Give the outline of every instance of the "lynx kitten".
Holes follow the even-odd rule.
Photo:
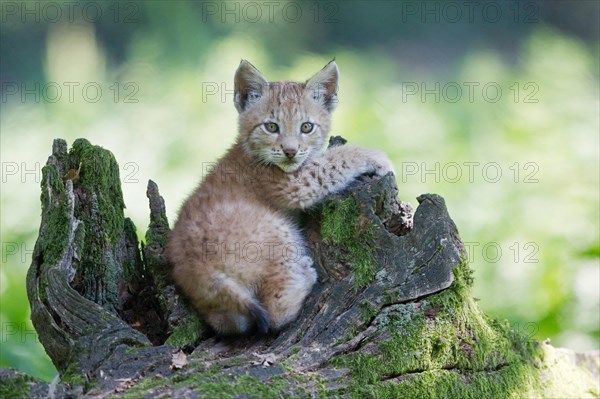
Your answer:
[[[223,334],[244,334],[256,327],[260,331],[276,330],[294,320],[317,278],[312,261],[306,250],[302,234],[294,220],[292,211],[309,208],[331,193],[341,190],[359,175],[366,173],[387,174],[393,166],[382,152],[350,146],[335,147],[321,152],[330,130],[331,114],[337,102],[338,67],[333,60],[305,83],[284,82],[268,82],[254,66],[243,59],[235,74],[234,101],[239,114],[239,134],[237,140],[182,207],[167,246],[167,257],[173,263],[173,278],[215,332]]]

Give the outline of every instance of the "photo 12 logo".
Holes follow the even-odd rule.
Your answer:
[[[462,22],[475,23],[497,23],[504,21],[529,24],[538,22],[539,7],[536,2],[526,1],[476,1],[471,0],[467,1],[403,1],[401,9],[401,23],[419,23],[423,24],[432,23],[458,23]]]
[[[511,328],[518,334],[524,337],[528,341],[533,342],[537,342],[536,336],[539,331],[539,325],[534,322],[517,322],[511,324]]]
[[[1,179],[2,183],[6,183],[12,180],[15,180],[24,183],[31,181],[39,184],[41,181],[41,166],[40,162],[35,162],[31,163],[23,162],[6,161],[1,163]]]
[[[10,260],[17,263],[28,264],[31,262],[33,251],[33,246],[31,246],[31,249],[27,247],[27,242],[2,242],[2,263],[5,264]]]
[[[467,254],[467,262],[470,264],[482,260],[488,263],[498,263],[506,253],[510,254],[512,262],[516,264],[522,263],[525,264],[536,264],[540,262],[536,257],[539,251],[539,245],[535,242],[513,242],[508,245],[504,246],[496,242],[485,242],[487,243],[465,241],[464,244]]]
[[[1,322],[0,337],[0,342],[3,344],[7,343],[10,340],[22,343],[34,342],[38,340],[38,337],[36,331],[28,326],[25,322]]]
[[[414,179],[422,183],[433,182],[438,183],[442,182],[449,183],[474,183],[478,182],[493,183],[497,183],[503,179],[510,179],[515,183],[539,183],[538,174],[540,168],[536,162],[515,162],[508,166],[504,166],[497,162],[481,162],[477,161],[455,162],[448,162],[444,163],[438,162],[431,163],[421,162],[409,162],[402,162],[399,170],[400,174],[398,177],[404,184]]]
[[[1,182],[4,183],[12,182],[29,183],[33,183],[40,184],[42,177],[42,167],[40,162],[35,162],[31,163],[25,162],[7,161],[1,163]],[[140,168],[136,162],[126,162],[121,165],[122,172],[121,179],[123,184],[134,183],[139,183],[140,181],[138,175]],[[63,181],[69,177],[63,175]],[[76,175],[79,175],[79,170]]]
[[[203,1],[201,5],[202,22],[216,21],[223,23],[258,23],[262,22],[273,23],[281,21],[287,23],[297,23],[304,20],[315,23],[338,23],[339,3],[331,1],[316,1],[312,2],[292,1]]]
[[[15,101],[23,103],[33,102],[34,103],[56,103],[62,101],[70,103],[80,102],[93,103],[99,102],[104,95],[108,94],[115,103],[138,103],[139,99],[135,96],[139,93],[139,87],[137,83],[133,82],[127,82],[123,83],[115,82],[107,86],[96,82],[48,82],[44,83],[36,82],[31,83],[11,81],[7,81],[1,83],[2,99],[2,103],[6,103],[10,101]]]
[[[205,81],[201,83],[201,98],[203,103],[206,103],[210,101],[219,101],[223,103],[233,102],[235,95],[234,85],[233,82],[211,82]],[[323,85],[315,85],[314,87],[310,88],[311,92],[315,98],[321,97],[326,90]],[[285,92],[282,98],[283,102],[287,99],[294,101],[295,92]],[[334,103],[338,102],[337,96],[330,100]],[[263,88],[264,91],[268,90],[268,85]],[[336,91],[336,95],[339,95],[339,91]]]
[[[497,82],[481,82],[471,81],[457,82],[453,81],[451,82],[402,82],[401,88],[402,94],[402,102],[406,103],[410,101],[420,101],[421,103],[432,102],[439,103],[443,102],[448,103],[454,103],[467,101],[470,103],[480,102],[495,103],[499,102],[504,96],[509,95],[511,100],[515,103],[538,103],[539,100],[537,96],[540,89],[536,82],[514,82],[509,85],[504,86]]]
[[[202,245],[202,258],[205,262],[209,260],[226,261],[238,263],[241,262],[247,263],[270,262],[282,258],[287,262],[299,262],[305,253],[304,247],[299,245],[295,242],[204,242]]]
[[[82,21],[90,23],[98,23],[104,21],[110,21],[114,23],[124,23],[129,24],[139,22],[140,14],[140,3],[136,2],[118,1],[109,2],[99,1],[87,1],[83,2],[77,1],[2,1],[1,6],[1,20],[2,24],[51,23],[58,23]]]

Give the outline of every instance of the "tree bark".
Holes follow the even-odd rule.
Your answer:
[[[64,140],[55,140],[52,154],[42,172],[42,221],[26,283],[34,324],[42,344],[62,376],[59,383],[48,384],[12,370],[1,370],[0,396],[5,397],[161,397],[390,397],[407,398],[438,397],[598,397],[599,354],[578,354],[530,339],[512,330],[506,321],[491,320],[481,312],[470,293],[472,279],[462,242],[440,195],[421,195],[413,220],[411,206],[399,200],[394,176],[363,176],[343,192],[329,197],[318,207],[303,215],[303,224],[320,278],[295,322],[276,335],[233,338],[217,338],[202,323],[173,284],[163,251],[169,231],[164,202],[155,183],[149,181],[150,224],[146,233],[146,243],[139,248],[133,223],[124,216],[118,165],[110,152],[79,138],[68,153]],[[344,145],[342,138],[335,138],[331,145]]]

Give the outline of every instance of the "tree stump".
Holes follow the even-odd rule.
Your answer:
[[[217,338],[203,324],[173,284],[163,250],[169,231],[164,202],[154,181],[148,184],[150,220],[145,243],[139,248],[134,224],[124,216],[118,165],[110,152],[79,138],[68,152],[65,140],[55,140],[41,183],[42,220],[26,285],[34,322],[40,341],[61,374],[60,382],[48,384],[12,370],[1,370],[0,397],[145,397],[275,398],[284,397],[394,397],[403,398],[598,397],[599,354],[578,354],[530,339],[512,330],[506,321],[491,320],[482,313],[470,293],[472,277],[458,232],[440,195],[421,195],[413,219],[411,206],[399,200],[394,176],[365,176],[303,216],[303,224],[320,278],[295,322],[276,335],[233,338]],[[343,145],[344,140],[336,137],[331,145]]]

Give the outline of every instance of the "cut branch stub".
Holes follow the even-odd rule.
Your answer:
[[[157,184],[150,179],[147,189],[147,195],[150,207],[150,223],[146,235],[146,244],[143,248],[145,266],[151,280],[145,285],[153,288],[165,322],[164,330],[166,338],[166,344],[176,347],[182,347],[193,348],[200,338],[204,330],[197,314],[184,297],[178,294],[171,276],[170,266],[163,255],[170,230],[166,214],[164,199],[160,195]]]
[[[129,264],[137,265],[140,261],[135,234],[127,234],[123,213],[123,204],[117,164],[111,153],[80,138],[68,154],[64,140],[55,140],[52,154],[42,172],[42,221],[27,279],[27,290],[32,312],[32,321],[47,352],[58,369],[63,373],[69,369],[85,374],[94,369],[108,353],[121,344],[143,346],[151,344],[147,338],[127,325],[117,314],[120,307],[119,291],[123,285],[123,266]],[[127,224],[134,228],[129,220]]]

